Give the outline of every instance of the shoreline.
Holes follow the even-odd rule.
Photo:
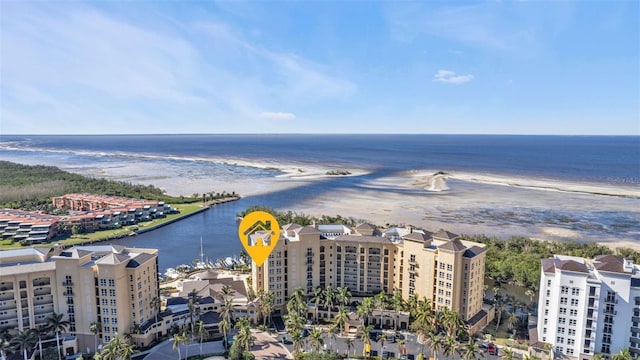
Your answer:
[[[240,196],[232,196],[213,200],[208,202],[203,206],[195,210],[177,216],[173,218],[151,226],[131,231],[125,228],[126,231],[121,234],[94,239],[86,239],[86,241],[73,241],[76,240],[81,240],[81,237],[58,240],[51,240],[50,242],[26,246],[16,245],[15,244],[0,246],[0,251],[7,250],[12,250],[33,247],[60,245],[64,249],[76,246],[84,246],[108,241],[121,239],[149,232],[185,219],[208,210],[217,205],[239,200]],[[62,241],[67,241],[70,243],[59,243]],[[100,233],[99,232],[87,233],[90,234]],[[102,230],[105,231],[112,231],[110,230]]]

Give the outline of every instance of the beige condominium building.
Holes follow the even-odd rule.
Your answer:
[[[372,225],[362,224],[352,228],[341,225],[302,226],[295,224],[282,226],[281,237],[268,259],[262,266],[252,266],[252,283],[254,290],[264,289],[275,293],[275,306],[284,312],[287,298],[299,286],[309,294],[315,287],[348,287],[355,297],[370,296],[382,292],[389,294],[399,290],[405,299],[412,295],[429,298],[438,309],[447,308],[458,312],[476,330],[492,319],[487,319],[487,309],[483,309],[484,268],[486,251],[485,245],[461,240],[455,234],[445,231],[435,233],[407,228],[393,228],[380,233]]]
[[[52,248],[27,248],[0,252],[0,327],[10,327],[20,330],[37,327],[46,323],[46,318],[55,313],[61,314],[71,323],[66,331],[77,339],[75,351],[94,350],[95,336],[90,330],[91,323],[98,321],[102,324],[102,332],[98,335],[102,343],[106,343],[117,335],[123,336],[136,323],[140,324],[154,320],[156,310],[151,305],[153,297],[158,296],[157,263],[157,249],[135,249],[112,245],[78,246],[67,250]],[[141,339],[139,345],[143,345],[151,341],[151,339]]]

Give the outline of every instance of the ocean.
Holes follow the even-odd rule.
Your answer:
[[[241,249],[236,233],[235,214],[253,204],[314,214],[343,215],[369,220],[380,225],[405,223],[434,230],[441,228],[465,234],[483,233],[500,236],[522,235],[551,240],[577,240],[636,246],[640,240],[640,136],[405,135],[132,135],[70,136],[1,135],[0,140],[0,159],[29,164],[47,164],[86,175],[156,185],[175,195],[225,190],[238,192],[244,197],[239,201],[222,205],[174,224],[133,238],[121,239],[118,243],[139,247],[155,247],[161,250],[160,266],[164,269],[199,258],[201,236],[205,243],[205,254],[211,258],[231,256]],[[424,178],[438,171],[447,173],[445,187],[425,189]],[[350,176],[326,176],[326,172],[337,169],[350,171]]]

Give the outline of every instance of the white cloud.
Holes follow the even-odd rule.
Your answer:
[[[296,115],[292,113],[284,112],[264,112],[259,115],[261,116],[259,117],[272,120],[292,120],[296,118]]]
[[[460,84],[468,82],[474,79],[474,76],[470,74],[464,75],[457,75],[455,72],[447,70],[439,70],[434,76],[433,82],[437,82],[455,84]]]

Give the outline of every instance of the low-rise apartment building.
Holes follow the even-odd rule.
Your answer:
[[[564,357],[572,359],[590,359],[595,353],[607,356],[620,352],[624,348],[628,348],[635,359],[640,353],[640,267],[630,260],[611,255],[599,256],[593,259],[557,255],[552,258],[542,260],[537,327],[530,334],[530,342],[534,350],[542,352],[550,347],[555,357]]]
[[[472,331],[486,324],[487,314],[483,307],[484,264],[486,252],[485,245],[461,240],[457,235],[444,231],[435,233],[409,228],[393,228],[379,234],[372,225],[362,224],[352,228],[341,225],[302,226],[295,224],[286,224],[281,231],[281,237],[268,259],[262,266],[252,265],[252,278],[254,291],[261,289],[275,293],[275,307],[284,312],[287,298],[299,287],[310,293],[317,287],[348,287],[354,297],[371,296],[381,292],[389,294],[400,291],[405,299],[412,295],[429,298],[437,308],[448,308],[459,312],[465,321],[472,325]]]
[[[46,318],[55,313],[61,314],[71,323],[67,332],[77,338],[77,349],[94,351],[95,337],[90,330],[91,322],[99,322],[103,325],[99,337],[104,344],[118,334],[123,335],[136,323],[142,323],[155,317],[157,310],[152,305],[152,298],[159,296],[158,289],[157,249],[136,249],[107,245],[93,246],[80,246],[65,250],[53,248],[27,248],[0,252],[0,327],[10,327],[20,330],[37,327],[46,323]],[[140,345],[148,344],[154,337],[150,335],[149,339],[141,339]]]

